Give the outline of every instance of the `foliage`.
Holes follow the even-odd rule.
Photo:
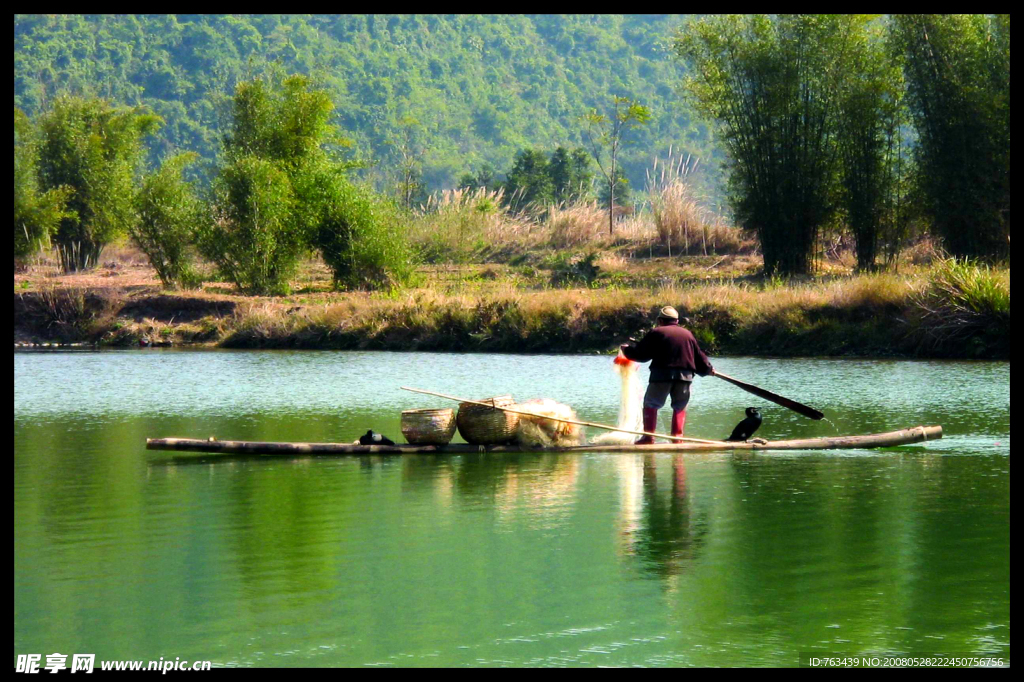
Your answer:
[[[221,273],[244,292],[252,294],[284,294],[288,292],[288,280],[294,271],[297,259],[303,248],[302,233],[296,228],[293,207],[296,199],[287,175],[270,161],[254,156],[238,157],[219,171],[214,187],[215,220],[207,225],[200,235],[199,245],[203,254],[216,264]]]
[[[601,114],[596,108],[587,113],[583,119],[586,125],[586,136],[592,148],[594,157],[604,177],[607,188],[607,200],[602,202],[607,205],[609,213],[609,234],[614,233],[614,222],[616,191],[621,182],[622,171],[618,165],[620,148],[628,142],[626,134],[649,123],[652,117],[651,110],[637,101],[623,96],[612,96],[611,101],[611,111],[609,115]],[[608,164],[602,162],[602,149],[608,149]]]
[[[128,230],[133,240],[146,255],[164,285],[176,284],[186,288],[195,288],[201,284],[201,278],[194,265],[195,236],[207,219],[205,205],[196,195],[191,185],[182,178],[182,172],[199,158],[196,153],[184,153],[167,159],[159,171],[145,178],[135,201],[135,209],[139,219]]]
[[[133,197],[142,159],[142,138],[158,129],[162,119],[149,113],[143,107],[116,108],[101,100],[62,96],[39,117],[38,128],[40,137],[38,173],[40,187],[45,193],[64,186],[74,190],[68,198],[68,212],[61,218],[55,237],[62,268],[69,271],[95,266],[104,245],[124,234],[135,219]]]
[[[402,216],[396,206],[373,194],[369,189],[357,187],[343,177],[336,177],[330,188],[331,192],[323,217],[319,222],[315,242],[324,260],[332,270],[335,286],[360,289],[380,289],[391,290],[407,283],[412,275],[411,255],[406,240],[397,238],[394,231]]]
[[[543,151],[534,149],[523,149],[516,155],[513,166],[507,173],[504,188],[504,195],[513,212],[519,213],[528,209],[545,208],[554,201],[554,191],[548,161]]]
[[[956,255],[992,258],[1009,254],[1010,195],[1010,15],[898,15],[893,18],[891,34],[893,51],[903,58],[910,106],[920,138],[917,150],[921,184],[930,217],[947,250]]]
[[[548,174],[551,179],[552,189],[552,199],[555,204],[568,205],[586,201],[590,198],[594,176],[591,159],[586,150],[580,147],[571,150],[560,145],[552,155],[548,164]]]
[[[409,279],[408,248],[396,230],[400,221],[394,210],[386,210],[383,202],[354,187],[346,175],[352,164],[339,158],[337,151],[345,142],[331,121],[333,106],[326,92],[306,76],[294,75],[279,79],[273,75],[239,83],[232,102],[232,126],[224,141],[226,164],[214,184],[217,220],[209,225],[202,243],[205,252],[240,289],[253,293],[283,293],[300,254],[307,249],[316,249],[332,269],[335,286],[391,288]]]
[[[835,143],[839,95],[853,70],[857,53],[869,18],[862,15],[748,15],[704,18],[676,40],[676,52],[693,67],[685,84],[700,113],[720,123],[732,165],[730,181],[737,218],[745,227],[758,231],[767,272],[808,273],[820,228],[834,215],[838,173],[838,156]]]
[[[651,154],[662,153],[672,144],[710,162],[699,179],[701,189],[719,195],[718,158],[711,134],[674,95],[680,67],[666,56],[664,45],[684,18],[670,15],[519,15],[515,14],[405,15],[240,15],[39,14],[14,16],[14,103],[33,117],[59,92],[98,95],[115,102],[145,104],[167,121],[151,148],[151,163],[177,150],[196,150],[208,164],[216,160],[225,128],[219,115],[224,94],[275,62],[288,72],[318,77],[336,105],[333,119],[366,158],[387,160],[394,149],[387,141],[400,135],[406,117],[415,117],[422,129],[422,181],[430,191],[454,187],[465,168],[510,168],[516,151],[530,145],[547,149],[582,144],[578,114],[603,102],[607,93],[635,96],[652,108],[652,124],[635,132],[636,147],[622,151],[621,163],[634,186],[642,186],[644,169]]]
[[[559,253],[551,260],[551,285],[556,286],[565,286],[582,285],[588,287],[595,283],[600,275],[600,268],[595,262],[600,253],[593,251],[585,254],[573,255],[565,252]]]
[[[231,130],[224,137],[224,150],[229,159],[244,156],[254,156],[274,161],[290,174],[302,172],[305,166],[326,156],[325,145],[343,142],[335,126],[330,122],[333,105],[327,93],[307,77],[299,75],[286,76],[278,84],[272,71],[267,76],[244,81],[236,87],[232,105]]]
[[[33,128],[24,113],[15,108],[14,177],[14,257],[17,262],[50,245],[50,240],[62,219],[66,217],[73,218],[65,208],[73,191],[70,187],[64,186],[40,192],[37,174],[38,154],[38,142]]]

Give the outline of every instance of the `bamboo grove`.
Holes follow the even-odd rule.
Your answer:
[[[710,17],[693,24],[676,38],[675,52],[691,66],[686,82],[688,94],[703,116],[717,123],[730,159],[729,180],[738,221],[759,234],[767,273],[808,273],[820,232],[836,221],[845,221],[855,237],[859,267],[873,270],[880,248],[891,262],[913,218],[926,220],[953,255],[989,258],[1009,256],[1009,17],[942,15],[748,15]]]

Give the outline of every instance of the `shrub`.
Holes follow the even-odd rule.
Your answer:
[[[600,274],[600,268],[595,262],[599,255],[597,252],[591,252],[585,255],[571,255],[564,253],[557,254],[552,260],[552,269],[551,282],[553,286],[562,286],[583,285],[589,287],[596,281]]]
[[[408,282],[412,273],[411,254],[406,240],[395,228],[401,221],[399,208],[368,191],[340,178],[333,188],[333,200],[317,228],[315,243],[325,261],[331,269],[335,286],[364,289],[393,289]]]
[[[195,195],[191,186],[181,178],[182,170],[198,158],[198,154],[186,153],[167,160],[158,172],[146,178],[135,202],[138,220],[129,230],[129,234],[146,256],[164,285],[177,284],[185,288],[196,288],[201,282],[201,278],[194,266],[194,238],[196,231],[203,221],[204,207]]]
[[[293,272],[303,245],[302,235],[292,219],[293,192],[285,174],[268,161],[254,157],[241,157],[223,169],[214,186],[216,219],[203,226],[199,241],[201,252],[216,264],[221,273],[236,284],[243,292],[255,294],[282,294],[288,292],[288,279]]]

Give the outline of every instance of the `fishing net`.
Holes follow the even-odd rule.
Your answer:
[[[633,431],[643,431],[642,403],[643,389],[637,373],[639,364],[626,358],[621,352],[613,361],[613,369],[620,376],[621,390],[617,427]],[[638,436],[620,431],[613,431],[596,436],[591,442],[595,444],[629,444],[634,442]]]
[[[517,435],[520,444],[530,447],[572,446],[582,444],[584,435],[582,426],[554,420],[565,419],[577,420],[576,414],[571,407],[546,398],[527,401],[516,405],[517,410],[543,416],[536,417],[520,413]],[[549,417],[555,419],[547,419],[542,417]]]

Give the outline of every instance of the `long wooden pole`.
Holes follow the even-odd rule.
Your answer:
[[[731,377],[715,370],[714,375],[724,380],[737,386],[746,391],[765,399],[788,408],[798,413],[815,420],[820,420],[824,417],[823,413],[813,408],[756,386]]]
[[[401,389],[409,391],[433,396],[455,401],[479,405],[512,413],[543,419],[591,427],[635,435],[651,436],[675,441],[711,444],[721,444],[722,441],[707,440],[647,432],[624,429],[614,426],[589,422],[558,418],[497,406],[484,402],[470,400],[415,388],[402,386]]]
[[[517,445],[477,446],[467,444],[431,445],[365,445],[342,443],[301,443],[228,441],[169,438],[147,439],[146,447],[150,450],[201,452],[221,455],[230,454],[292,457],[303,456],[418,454],[447,455],[477,453],[482,451],[498,453],[537,452],[587,453],[591,452],[628,453],[803,450],[891,447],[913,443],[930,441],[942,438],[942,427],[937,425],[916,427],[888,433],[854,436],[816,438],[782,441],[761,441],[706,443],[659,443],[648,445],[587,445],[533,449]],[[207,458],[192,457],[178,458],[161,463],[210,462]]]

